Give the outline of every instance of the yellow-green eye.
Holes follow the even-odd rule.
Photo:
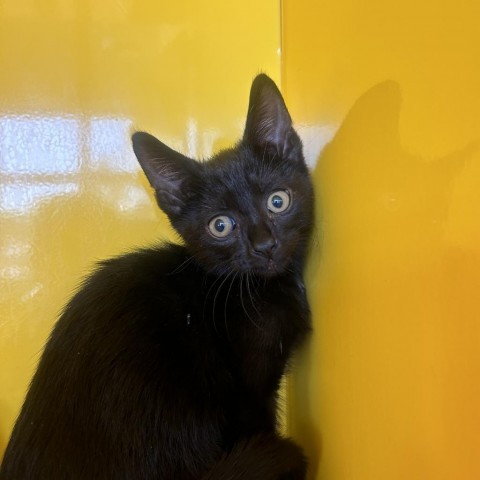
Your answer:
[[[224,238],[228,236],[232,232],[235,227],[235,221],[229,217],[224,215],[219,215],[221,216],[214,217],[209,223],[208,227],[210,232],[214,237],[219,238]]]
[[[284,190],[280,190],[272,193],[269,197],[267,202],[267,206],[270,211],[274,213],[279,213],[283,212],[288,209],[291,201],[290,196],[288,192]]]

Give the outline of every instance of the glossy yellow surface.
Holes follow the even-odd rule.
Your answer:
[[[148,130],[186,154],[201,158],[237,140],[242,132],[251,80],[261,70],[280,80],[280,9],[277,1],[188,0],[183,2],[112,0],[92,1],[76,0],[2,0],[0,6],[0,458],[30,378],[57,313],[95,261],[171,235],[164,218],[156,207],[130,148],[129,133],[134,127]]]
[[[303,353],[291,390],[290,429],[300,439],[312,458],[311,478],[330,480],[477,480],[480,476],[480,8],[478,0],[431,2],[370,0],[285,0],[283,15],[283,87],[292,116],[300,123],[310,153],[321,152],[314,174],[318,193],[318,235],[323,254],[312,254],[308,277],[316,331],[307,352]]]

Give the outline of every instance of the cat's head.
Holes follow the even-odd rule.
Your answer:
[[[284,272],[295,262],[302,259],[312,226],[313,195],[310,177],[303,157],[301,141],[293,128],[291,119],[279,90],[270,78],[261,73],[252,84],[244,137],[234,148],[222,151],[205,162],[197,162],[171,149],[149,134],[142,132],[135,133],[132,138],[134,151],[150,183],[154,189],[159,206],[168,216],[172,225],[182,237],[188,250],[207,271],[219,274],[233,271],[271,277]]]

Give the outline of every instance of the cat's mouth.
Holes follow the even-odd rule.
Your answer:
[[[259,276],[270,277],[276,276],[284,272],[285,263],[275,258],[256,258],[252,259],[247,269],[249,272]]]
[[[252,274],[256,276],[268,278],[284,274],[288,269],[290,262],[290,255],[281,248],[269,255],[259,255],[252,252],[242,254],[238,254],[223,261],[210,264],[207,270],[212,273],[221,274],[225,274],[225,265],[228,265],[227,271],[240,274]]]

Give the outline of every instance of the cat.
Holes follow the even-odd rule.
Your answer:
[[[281,94],[274,82],[262,73],[252,83],[244,135],[237,145],[213,156],[209,161],[199,162],[179,154],[146,132],[135,132],[132,137],[134,151],[161,207],[184,244],[162,244],[103,261],[68,303],[49,338],[11,436],[0,470],[0,480],[244,480],[305,479],[308,463],[299,445],[277,433],[276,409],[278,388],[292,354],[311,330],[310,314],[302,273],[313,222],[313,188],[299,138]]]

